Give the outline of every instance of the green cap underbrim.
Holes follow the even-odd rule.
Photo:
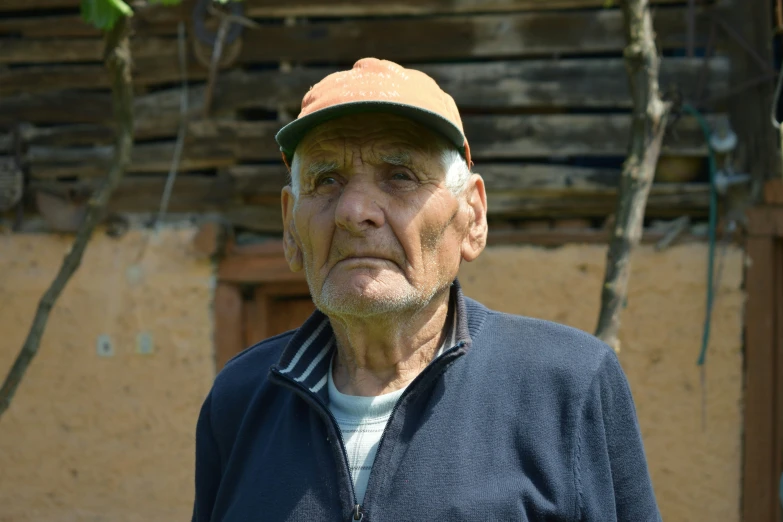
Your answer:
[[[415,106],[391,102],[375,101],[358,101],[334,105],[317,111],[293,121],[286,125],[276,134],[275,139],[289,164],[300,141],[312,128],[333,119],[354,114],[377,112],[394,114],[407,118],[423,125],[441,134],[456,146],[462,155],[465,156],[464,144],[465,140],[464,136],[459,128],[449,120],[434,112]]]

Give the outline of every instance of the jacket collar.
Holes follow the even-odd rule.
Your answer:
[[[323,402],[328,404],[327,378],[331,360],[336,346],[335,337],[328,317],[317,309],[296,332],[287,345],[274,371],[300,384],[319,397]],[[452,346],[448,346],[442,353],[457,345],[467,347],[471,344],[470,327],[466,303],[459,281],[455,279],[450,290],[450,299],[454,306],[453,320],[457,321]]]

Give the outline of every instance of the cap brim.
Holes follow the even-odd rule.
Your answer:
[[[358,101],[334,105],[317,111],[293,121],[286,125],[276,134],[275,138],[286,158],[290,161],[298,144],[308,131],[320,124],[347,115],[363,113],[378,112],[395,114],[415,121],[443,135],[458,148],[463,156],[465,155],[464,146],[465,138],[460,129],[450,121],[437,113],[415,106],[391,102],[377,101]]]

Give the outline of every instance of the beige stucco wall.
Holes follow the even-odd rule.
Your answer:
[[[188,519],[192,496],[193,434],[196,413],[212,379],[211,266],[191,252],[192,229],[168,230],[149,245],[139,271],[131,270],[145,234],[133,231],[118,241],[97,234],[83,265],[52,314],[43,345],[12,406],[0,422],[0,521],[123,521],[166,522]],[[740,486],[742,253],[732,248],[725,259],[707,370],[706,428],[702,430],[699,373],[695,363],[700,341],[704,305],[706,246],[685,244],[660,253],[644,247],[634,254],[629,301],[623,320],[621,361],[631,381],[659,502],[666,522],[737,522]],[[497,309],[551,319],[591,331],[596,320],[605,249],[593,246],[569,246],[550,250],[531,247],[494,247],[463,269],[460,277],[468,294]],[[24,338],[37,302],[71,240],[49,235],[0,236],[0,373],[4,376]],[[144,356],[135,352],[136,334],[151,331],[156,353]],[[96,352],[96,339],[106,333],[114,340],[114,357],[99,357]]]
[[[741,450],[742,332],[743,294],[741,290],[743,253],[734,247],[725,254],[720,287],[714,309],[712,334],[706,369],[706,424],[702,426],[702,392],[697,357],[701,341],[705,304],[707,246],[691,243],[659,253],[650,247],[641,248],[633,255],[628,304],[622,319],[620,360],[628,376],[635,399],[656,494],[665,522],[734,522],[739,520]],[[555,249],[508,247],[489,248],[476,262],[462,266],[461,280],[467,294],[498,310],[554,320],[592,332],[597,318],[606,249],[596,246],[571,246]]]
[[[145,233],[133,231],[118,241],[97,233],[86,254],[84,262],[53,311],[39,352],[7,413],[0,420],[0,521],[73,522],[123,521],[156,522],[189,520],[192,493],[195,416],[213,378],[210,262],[196,259],[191,250],[192,229],[166,230],[150,243],[138,267],[133,270]],[[48,235],[0,235],[0,371],[3,378],[22,344],[39,299],[55,272],[72,239]],[[145,356],[136,352],[136,335],[142,331],[152,334],[154,353]],[[101,334],[109,335],[114,345],[113,357],[97,356],[96,341]]]

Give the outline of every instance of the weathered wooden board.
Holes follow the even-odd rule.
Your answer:
[[[631,103],[624,60],[618,59],[570,59],[554,60],[498,61],[470,64],[424,65],[417,67],[434,78],[444,90],[452,95],[460,107],[475,108],[497,108],[574,107],[631,108]],[[685,100],[695,98],[703,59],[667,58],[662,61],[660,83],[664,91],[671,88],[680,90]],[[709,83],[705,87],[706,95],[718,94],[729,87],[729,63],[725,59],[717,58],[710,61],[707,68]]]
[[[244,338],[244,304],[240,285],[219,282],[216,286],[212,306],[214,314],[215,371],[220,371],[230,359],[247,347]]]
[[[13,133],[7,132],[3,133],[0,133],[0,154],[6,154],[12,152],[14,145],[14,137]]]
[[[105,176],[112,157],[113,146],[70,148],[34,146],[29,148],[25,156],[31,177],[51,179],[65,177],[93,178]],[[131,163],[127,169],[129,173],[165,172],[169,170],[174,153],[174,142],[165,142],[161,143],[142,144],[134,146]],[[206,151],[202,150],[198,147],[186,147],[179,168],[181,172],[208,170],[231,165],[236,162],[230,149],[222,149],[218,143]]]
[[[496,158],[546,158],[556,156],[625,156],[627,147],[627,140],[630,133],[630,116],[622,114],[554,114],[550,115],[469,115],[462,118],[466,134],[470,142],[473,156],[476,160],[488,160]],[[189,134],[193,144],[205,151],[218,143],[222,149],[231,148],[239,161],[273,160],[279,158],[279,151],[273,138],[280,125],[275,122],[200,121],[189,125]],[[704,138],[701,129],[695,119],[686,117],[678,121],[676,136],[672,135],[665,141],[664,154],[693,155],[702,155],[706,153]]]
[[[534,60],[446,64],[405,64],[431,76],[453,97],[461,109],[490,109],[554,107],[629,108],[631,104],[624,62],[621,58],[595,59]],[[244,72],[236,71],[220,78],[217,84],[213,106],[217,111],[247,108],[262,108],[274,110],[280,105],[298,106],[303,96],[311,86],[337,69],[331,68],[298,68],[286,73],[276,71]],[[695,98],[703,59],[667,58],[662,63],[660,84],[664,90],[675,88],[680,91],[684,99]],[[729,64],[724,58],[715,58],[707,64],[708,81],[705,87],[705,96],[716,95],[726,90],[729,84]]]
[[[418,14],[448,13],[501,12],[520,10],[590,8],[606,6],[606,0],[461,0],[457,2],[453,0],[399,0],[379,2],[375,0],[297,0],[282,2],[275,0],[244,0],[246,15],[258,17],[286,17],[293,16],[302,17],[407,15]],[[52,8],[78,8],[81,0],[3,0],[0,4],[0,11],[24,11]],[[652,4],[683,4],[684,0],[652,0]],[[164,9],[176,9],[176,6],[165,6]]]
[[[284,165],[280,164],[259,164],[255,165],[236,165],[221,170],[221,176],[232,180],[232,187],[245,198],[252,198],[256,196],[279,196],[282,189],[288,182],[289,175]]]
[[[275,62],[281,60],[308,62],[330,61],[348,63],[365,56],[376,56],[398,61],[445,59],[464,59],[468,57],[499,57],[620,52],[625,45],[622,15],[619,10],[598,10],[592,11],[539,12],[516,14],[477,16],[457,16],[430,18],[353,20],[338,22],[322,22],[290,26],[265,26],[262,30],[248,31],[244,34],[240,62]],[[658,46],[662,48],[684,47],[687,40],[686,11],[678,8],[656,11],[655,24]],[[700,14],[696,21],[696,41],[701,45],[706,37],[707,18]]]
[[[489,192],[488,197],[488,215],[498,217],[538,217],[542,216],[563,217],[606,217],[615,211],[616,199],[615,195],[602,193],[589,198],[571,197],[538,197],[534,194],[501,192],[495,193]],[[706,185],[690,186],[686,184],[672,185],[671,190],[661,190],[661,186],[655,187],[650,193],[647,204],[646,217],[659,217],[674,218],[686,215],[702,217],[706,215],[709,198],[709,191]]]
[[[470,116],[463,119],[466,136],[470,142],[473,157],[479,160],[485,159],[521,157],[536,158],[578,156],[624,156],[627,151],[627,141],[630,134],[630,116],[619,114],[595,115],[557,114],[552,115],[500,116]],[[700,127],[695,119],[683,118],[677,124],[676,136],[670,135],[664,140],[663,154],[705,155],[706,144]]]
[[[625,154],[631,119],[628,115],[566,115],[479,116],[466,116],[463,121],[475,160],[479,162],[500,159],[614,156],[621,157]],[[272,161],[280,159],[280,151],[273,137],[281,125],[274,121],[251,122],[206,120],[189,122],[181,170],[199,170],[231,165],[237,162]],[[112,147],[108,145],[95,147],[71,147],[30,145],[24,157],[33,178],[80,177],[102,176],[111,157]],[[173,155],[174,141],[151,143],[140,143],[135,146],[129,172],[166,172]],[[665,141],[663,154],[692,156],[706,154],[703,135],[697,122],[691,118],[682,118],[677,124],[677,132]]]
[[[35,95],[41,93],[50,94],[54,91],[73,89],[84,89],[93,92],[97,88],[110,88],[108,73],[101,64],[37,64],[35,65],[23,65],[7,69],[0,69],[0,98],[22,94]],[[132,65],[132,78],[135,86],[158,86],[174,84],[181,80],[177,58],[173,56],[156,57],[135,59]],[[206,68],[193,60],[189,60],[187,76],[189,82],[203,81],[209,76]]]
[[[506,12],[518,10],[567,9],[593,8],[607,6],[606,0],[463,0],[456,2],[452,0],[399,0],[379,2],[375,1],[366,1],[362,2],[343,0],[295,0],[283,2],[275,0],[246,0],[246,14],[258,17],[304,17],[315,16],[320,17],[406,15],[420,15],[444,13],[497,12]],[[683,3],[682,0],[652,0],[652,4]]]
[[[441,65],[423,64],[409,65],[432,76],[463,110],[555,107],[627,108],[631,105],[623,59],[605,59],[500,61]],[[88,65],[24,66],[0,71],[0,96],[12,96],[6,100],[0,99],[0,119],[35,122],[40,118],[50,118],[50,108],[59,111],[70,108],[74,113],[74,120],[78,121],[79,106],[69,105],[63,108],[57,94],[49,91],[108,87],[108,76],[102,65]],[[297,68],[289,72],[267,71],[246,72],[238,70],[222,73],[217,80],[212,106],[214,114],[226,113],[240,109],[259,108],[275,111],[280,105],[297,108],[303,96],[311,86],[336,69],[335,68]],[[695,98],[702,64],[701,59],[669,58],[662,63],[661,84],[663,89],[677,89],[686,100]],[[180,80],[175,58],[151,58],[137,61],[134,66],[134,82],[139,85],[171,84]],[[709,62],[704,95],[708,97],[720,94],[728,88],[729,64],[724,58],[716,58]],[[179,110],[179,88],[138,97],[162,116]],[[189,97],[194,108],[202,103],[204,90],[203,83],[189,86]],[[192,81],[205,78],[208,72],[199,64],[191,62],[187,77]],[[92,103],[93,90],[80,103]],[[153,63],[154,74],[145,68]]]
[[[621,173],[620,169],[575,167],[546,164],[522,164],[488,163],[476,165],[473,170],[481,175],[484,180],[487,191],[496,193],[507,192],[511,193],[523,191],[527,193],[555,197],[569,194],[575,196],[616,193]],[[237,166],[229,169],[233,176],[238,177],[249,166]],[[667,187],[661,184],[659,188],[663,190]]]
[[[57,16],[40,16],[18,17],[5,16],[0,19],[0,36],[10,36],[28,38],[81,37],[100,37],[100,30],[84,22],[79,14],[68,14]],[[1,6],[6,2],[0,2]]]
[[[23,94],[7,98],[0,98],[0,126],[13,126],[23,122],[28,122],[44,124],[109,122],[112,117],[112,107],[109,93],[94,92],[87,95],[83,92],[75,91],[59,91],[35,95]]]
[[[464,59],[470,57],[505,57],[613,52],[618,54],[625,45],[622,16],[618,9],[588,11],[542,12],[478,16],[454,16],[430,18],[374,19],[312,23],[300,25],[264,25],[257,29],[248,29],[243,34],[239,63],[292,61],[349,63],[364,56],[376,56],[401,61],[444,59]],[[9,64],[100,61],[103,45],[99,38],[60,38],[56,39],[4,39],[0,62]],[[683,47],[687,39],[685,11],[680,8],[663,9],[656,13],[656,30],[659,46],[663,48]],[[136,58],[174,56],[177,52],[176,39],[162,37],[133,38],[133,53]],[[706,17],[701,15],[697,19],[697,40],[706,36]]]
[[[228,207],[232,204],[235,193],[229,179],[210,176],[202,176],[190,175],[177,178],[169,207],[170,212],[206,212],[219,211]],[[129,175],[124,178],[113,194],[110,207],[111,212],[153,212],[159,207],[166,180],[166,176],[137,176]],[[68,182],[33,181],[29,188],[34,191],[42,191],[59,196],[70,197],[77,195],[82,199],[101,184],[99,180]]]
[[[0,63],[5,64],[36,63],[81,62],[100,62],[104,46],[101,39],[95,38],[49,39],[9,39],[2,39],[2,52],[0,52]]]
[[[764,200],[767,205],[774,205],[783,206],[783,179],[771,179],[766,182],[764,186]]]
[[[619,171],[592,169],[552,165],[488,165],[482,169],[487,183],[490,215],[494,217],[581,216],[604,216],[613,212]],[[223,212],[244,227],[279,231],[279,194],[287,179],[286,169],[279,165],[231,166],[222,170],[218,176],[182,175],[176,181],[170,204],[171,212]],[[681,215],[704,215],[708,207],[708,184],[674,184],[658,183],[653,185],[648,206],[648,215],[652,217],[675,217]],[[128,175],[122,182],[112,199],[111,210],[118,212],[153,212],[158,208],[166,177],[162,175],[152,176]],[[78,194],[82,199],[102,181],[95,179],[78,181],[32,180],[29,189],[69,197]]]
[[[757,520],[774,521],[779,508],[777,489],[779,470],[775,468],[775,445],[776,418],[779,413],[775,403],[776,381],[776,368],[774,311],[776,306],[774,276],[776,270],[775,240],[770,237],[750,236],[746,243],[748,259],[753,263],[749,266],[746,289],[748,293],[745,332],[747,346],[745,356],[745,371],[747,382],[744,430],[745,448],[743,486],[753,499],[752,505],[744,507],[743,520]]]
[[[764,205],[760,205],[746,209],[747,223],[747,231],[750,236],[771,236],[777,238],[783,238],[783,210],[774,206]]]
[[[93,89],[109,86],[108,75],[105,69],[99,65],[61,65],[42,65],[24,66],[0,69],[0,97],[7,97],[22,94],[32,95],[47,92],[68,89]],[[136,77],[133,82],[137,83]]]
[[[101,37],[101,31],[94,26],[84,21],[78,12],[64,14],[11,16],[7,15],[0,18],[0,36],[9,36],[29,38],[61,38],[84,37]],[[172,6],[154,5],[134,8],[134,14],[131,21],[134,34],[143,36],[158,35],[176,35],[178,21],[190,22],[190,7],[181,4]],[[0,3],[1,12],[9,0],[5,0]],[[78,0],[75,5],[78,9]]]
[[[548,0],[484,1],[480,0],[455,3],[451,0],[426,1],[412,0],[401,2],[372,2],[322,1],[280,2],[268,0],[244,0],[245,16],[266,18],[273,17],[335,17],[358,16],[414,15],[488,13],[576,8],[581,9],[605,6],[605,0]],[[0,19],[0,36],[9,36],[29,38],[49,38],[100,37],[100,31],[84,21],[78,12],[40,16],[5,16]],[[134,9],[133,28],[136,35],[176,35],[176,26],[179,21],[190,22],[192,2],[173,6],[152,5]],[[4,0],[0,5],[0,12],[15,9],[7,6],[17,0]],[[684,0],[654,0],[655,4],[683,4]],[[79,0],[43,0],[52,2],[75,3],[72,7],[78,8]],[[28,2],[20,0],[29,8],[40,0]]]
[[[85,131],[84,123],[105,125],[94,129],[97,140],[105,142],[110,140],[111,136],[106,133],[105,126],[114,122],[110,94],[100,92],[83,92],[68,90],[33,95],[22,94],[4,99],[0,98],[0,126],[15,126],[21,123],[34,124],[71,124],[50,129],[38,128],[31,132],[31,141],[35,135],[52,139],[56,135],[59,144],[66,144],[70,142],[68,138],[71,128],[76,130],[72,143],[84,143],[83,135]],[[134,101],[135,128],[137,137],[165,137],[174,135],[179,118],[181,93],[179,89],[161,91],[136,97]],[[189,89],[189,95],[191,114],[199,113],[203,103],[203,86]]]
[[[595,228],[573,229],[548,228],[544,229],[514,229],[494,228],[490,225],[487,241],[487,245],[514,245],[529,244],[547,247],[554,247],[569,244],[607,244],[610,239],[609,231]],[[645,229],[640,242],[646,244],[656,244],[665,238],[666,232],[655,229]],[[684,233],[675,241],[692,243],[703,241],[705,237]]]
[[[80,0],[3,0],[0,3],[0,11],[29,11],[34,10],[70,8],[78,9],[80,4]]]
[[[30,39],[32,38],[16,39],[9,38],[0,41],[0,63],[5,64],[40,63],[84,62],[101,62],[104,49],[103,39],[96,38]],[[143,38],[132,38],[131,43],[131,51],[134,59],[154,58],[163,55],[175,56],[177,52],[177,43],[175,38],[157,37],[147,37]]]

